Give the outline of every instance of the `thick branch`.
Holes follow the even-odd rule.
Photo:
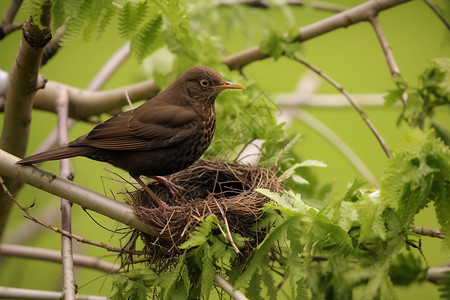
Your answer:
[[[157,94],[160,89],[155,85],[153,80],[148,80],[143,82],[124,87],[106,91],[94,92],[80,89],[60,83],[49,81],[43,90],[39,90],[35,97],[34,108],[49,111],[56,111],[58,93],[61,88],[66,89],[69,97],[69,117],[80,120],[84,120],[91,116],[97,115],[109,111],[119,108],[127,104],[125,93],[126,90],[133,102],[151,98]]]
[[[2,135],[0,139],[0,148],[8,152],[18,156],[23,157],[27,148],[33,99],[40,84],[39,69],[44,47],[48,43],[51,38],[51,32],[49,26],[49,2],[42,7],[43,12],[41,23],[45,26],[43,30],[35,26],[31,18],[25,22],[22,28],[22,37],[14,64],[9,79],[9,83],[3,124]],[[1,241],[11,207],[11,203],[4,193],[0,191],[0,239]],[[11,191],[15,193],[19,185],[15,182],[7,180],[6,184]]]
[[[45,249],[41,248],[18,245],[6,244],[0,244],[0,255],[5,256],[18,257],[42,260],[60,263],[62,259],[60,251]],[[74,265],[77,266],[94,269],[109,273],[114,273],[120,270],[119,266],[102,260],[98,258],[91,257],[78,254],[73,254]]]
[[[151,235],[156,236],[157,234],[149,229],[147,225],[138,220],[134,214],[132,208],[128,205],[112,199],[78,185],[68,180],[42,170],[33,166],[21,166],[17,164],[18,158],[0,149],[0,175],[6,176],[16,180],[24,182],[55,195],[66,199],[87,209],[95,211],[117,221]]]
[[[357,23],[368,20],[370,16],[376,15],[382,11],[403,3],[410,1],[411,0],[370,0],[360,5],[337,14],[322,20],[299,29],[299,34],[295,41],[299,43],[340,28],[344,28]],[[239,70],[248,64],[255,61],[264,59],[269,57],[269,55],[262,53],[258,46],[257,46],[226,57],[223,61],[231,70]]]

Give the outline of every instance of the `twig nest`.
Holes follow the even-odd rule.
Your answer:
[[[248,249],[255,247],[261,234],[256,228],[257,220],[262,216],[264,206],[270,199],[254,190],[261,188],[278,191],[280,187],[280,181],[273,170],[245,165],[235,162],[229,162],[214,160],[199,160],[192,166],[168,177],[169,181],[179,187],[180,192],[175,196],[164,186],[156,182],[149,184],[150,189],[171,207],[167,210],[158,208],[148,193],[142,189],[131,193],[135,215],[154,231],[161,234],[157,237],[140,233],[146,245],[145,250],[153,259],[174,257],[181,252],[178,248],[189,236],[194,230],[196,226],[210,214],[215,214],[220,221],[226,221],[229,230],[240,234],[248,240]]]

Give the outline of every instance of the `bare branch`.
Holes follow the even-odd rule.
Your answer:
[[[51,32],[49,26],[50,4],[46,2],[42,8],[42,13],[41,22],[44,27],[41,31],[36,25],[35,27],[31,18],[25,22],[22,28],[22,35],[21,40],[14,64],[9,79],[9,85],[6,100],[2,132],[0,140],[0,148],[21,157],[25,154],[28,142],[33,99],[39,86],[39,69],[44,47],[48,43],[51,38]],[[8,217],[11,206],[11,202],[5,194],[0,191],[0,239],[1,241]],[[14,194],[20,185],[16,182],[7,180],[6,184],[12,192]]]
[[[8,244],[0,244],[0,255],[3,256],[17,257],[35,259],[48,261],[53,262],[61,263],[62,258],[60,251],[27,246]],[[94,269],[109,273],[114,273],[119,271],[120,266],[97,258],[86,256],[78,254],[73,254],[73,259],[75,267],[76,266]]]
[[[0,175],[0,184],[5,194],[7,194],[14,203],[27,215],[30,220],[51,230],[61,234],[65,236],[76,240],[79,242],[88,244],[102,248],[112,252],[126,253],[137,254],[143,254],[140,252],[134,251],[130,251],[120,248],[97,242],[89,240],[80,236],[73,234],[69,232],[45,223],[37,219],[29,213],[27,208],[21,205],[9,191],[6,186],[4,182],[2,177]]]
[[[0,298],[5,299],[53,299],[58,300],[62,299],[62,293],[60,292],[40,290],[25,289],[21,288],[7,287],[0,286]],[[76,300],[107,300],[107,298],[105,297],[89,295],[76,295]]]
[[[51,81],[47,82],[45,89],[38,91],[34,100],[34,108],[54,112],[56,109],[56,102],[59,89],[63,88],[67,90],[69,98],[69,116],[74,119],[85,120],[86,118],[119,108],[127,104],[125,91],[128,91],[130,97],[133,102],[151,98],[157,94],[159,89],[155,84],[153,80],[148,80],[139,83],[124,87],[106,91],[94,92],[76,88],[68,85]]]
[[[369,17],[369,20],[373,27],[380,43],[387,61],[391,74],[392,75],[399,75],[400,73],[399,69],[397,65],[394,57],[388,42],[385,35],[384,34],[379,21],[376,15],[374,15]]]
[[[441,233],[439,229],[422,227],[415,226],[411,226],[410,230],[415,233],[421,235],[432,237],[440,238],[441,239],[445,239],[445,235],[442,233]]]
[[[349,163],[353,165],[358,172],[366,179],[371,186],[375,188],[380,188],[377,180],[370,170],[353,150],[335,133],[331,129],[325,125],[320,121],[308,113],[303,110],[298,110],[294,116],[312,128],[327,139],[334,147],[346,157]]]
[[[428,0],[424,0],[424,1],[433,11],[444,24],[447,28],[449,31],[450,29],[450,24],[443,15],[440,11],[436,4],[435,4]]]
[[[390,152],[388,147],[386,143],[382,137],[378,132],[365,113],[362,109],[352,98],[344,88],[333,79],[323,72],[309,63],[297,57],[293,57],[293,59],[304,65],[327,81],[343,94],[351,104],[357,111],[363,120],[375,136],[385,153],[388,158],[390,157]]]
[[[427,272],[427,280],[432,282],[434,283],[438,283],[438,281],[449,278],[449,275],[445,274],[446,272],[450,272],[450,266],[443,266],[441,267],[437,267],[429,268]]]
[[[73,253],[72,241],[70,237],[63,235],[61,237],[62,274],[63,280],[63,298],[66,300],[75,300],[76,287],[73,264],[74,265],[72,253]],[[65,145],[68,141],[68,93],[62,88],[58,101],[57,113],[58,119],[58,123],[59,141],[60,145]],[[71,203],[65,199],[61,197],[61,226],[62,230],[71,233]],[[69,159],[62,159],[60,162],[60,173],[61,177],[71,180],[74,177],[71,173]]]
[[[248,299],[243,293],[239,291],[234,289],[232,285],[224,278],[220,275],[219,274],[215,274],[215,280],[216,282],[225,292],[229,294],[232,299],[241,300],[248,300]]]
[[[327,11],[336,12],[340,12],[346,9],[341,6],[335,4],[317,1],[307,1],[307,5],[303,0],[285,0],[283,1],[279,1],[275,3],[279,5],[303,6],[309,6],[313,8]],[[266,0],[216,0],[217,5],[228,5],[239,4],[262,8],[268,8],[274,4]]]
[[[13,24],[14,19],[23,1],[24,0],[12,0],[2,19],[0,23],[0,40],[2,39],[10,33],[16,30],[21,28],[23,24]]]
[[[410,1],[411,0],[370,0],[365,3],[332,16],[312,24],[306,26],[299,29],[299,34],[295,41],[299,43],[340,28],[344,28],[357,23],[368,20],[370,16],[376,15],[382,11],[403,3]],[[269,57],[269,55],[261,52],[258,46],[257,46],[226,57],[223,61],[231,70],[240,70],[248,64],[255,61],[264,59]]]
[[[42,170],[33,166],[23,166],[16,164],[18,158],[0,149],[0,175],[6,176],[16,180],[21,181],[58,196],[66,199],[87,209],[95,211],[108,217],[153,236],[157,236],[156,232],[151,231],[147,225],[136,218],[131,207],[128,205],[112,199],[83,187],[76,184],[68,180]]]
[[[57,52],[60,48],[61,47],[60,43],[63,36],[65,32],[65,26],[61,26],[61,27],[57,29],[54,36],[44,49],[43,57],[42,58],[41,62],[41,66],[45,65]]]

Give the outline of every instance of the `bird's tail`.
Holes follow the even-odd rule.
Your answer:
[[[52,160],[56,160],[73,157],[78,156],[85,156],[90,152],[88,147],[74,147],[65,146],[47,151],[32,155],[21,160],[16,163],[21,164],[33,164],[46,161]]]

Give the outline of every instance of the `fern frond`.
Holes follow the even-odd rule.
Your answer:
[[[150,54],[160,46],[159,38],[163,22],[163,18],[159,13],[142,26],[138,31],[133,37],[131,41],[131,48],[132,52],[137,56],[138,61],[142,61],[146,56]]]
[[[146,15],[147,15],[148,7],[147,0],[146,1],[136,3],[132,2],[127,2],[119,12],[119,33],[121,37],[128,39],[132,38],[136,31],[140,26]]]

